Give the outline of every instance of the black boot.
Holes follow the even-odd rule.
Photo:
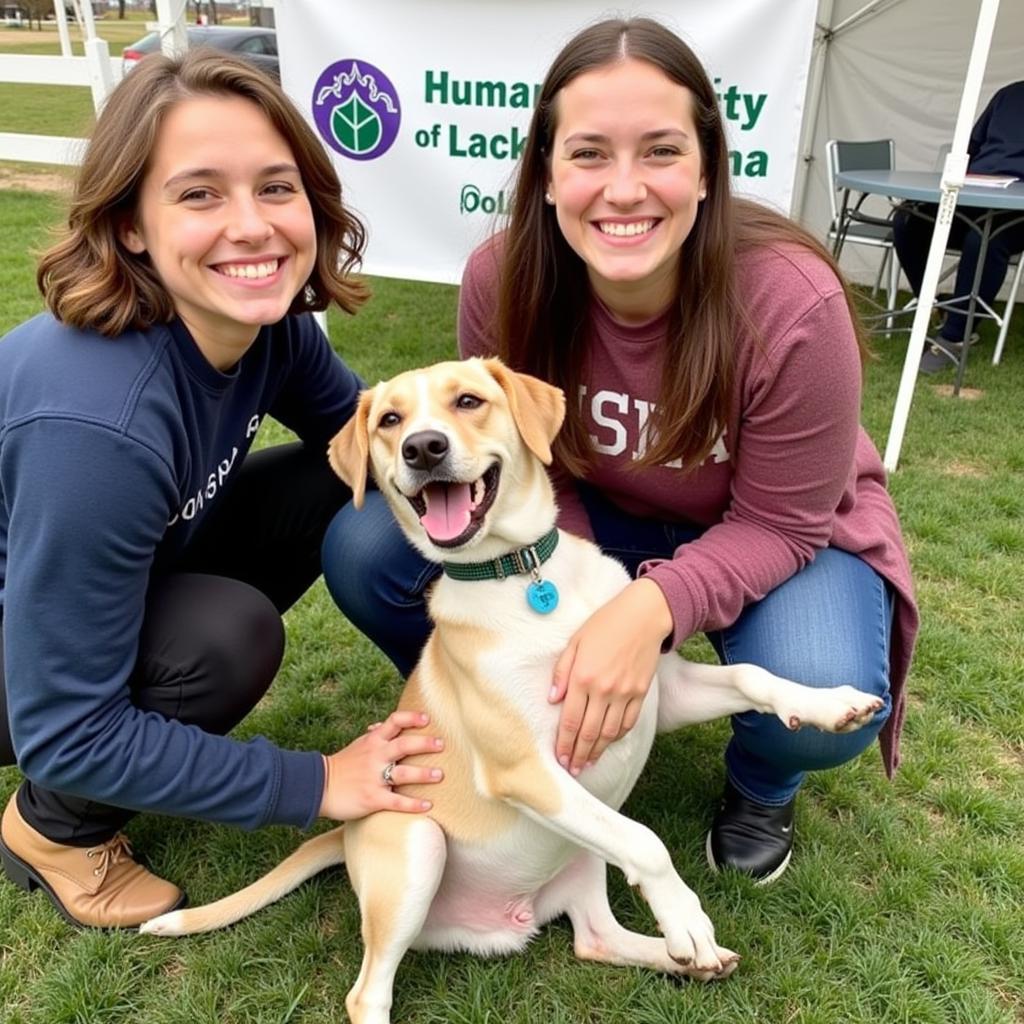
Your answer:
[[[716,814],[706,840],[706,852],[709,865],[716,872],[726,867],[735,869],[751,877],[759,884],[767,884],[780,877],[788,865],[792,851],[795,796],[786,804],[774,806],[760,804],[746,798],[727,780],[719,810]]]

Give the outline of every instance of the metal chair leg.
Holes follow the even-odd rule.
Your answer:
[[[890,311],[895,311],[895,304],[897,296],[900,271],[900,266],[893,246],[888,249],[889,263],[888,298],[887,307]],[[886,321],[886,327],[891,332],[894,326],[894,315],[890,315]]]
[[[887,267],[887,263],[890,257],[891,249],[885,248],[879,264],[871,294],[872,299],[877,297],[881,284],[882,279]]]
[[[1017,265],[1003,314],[1000,330],[992,361],[993,365],[999,365],[1005,343],[1011,318],[1022,278],[1022,269],[1024,269],[1024,252],[1017,256]]]

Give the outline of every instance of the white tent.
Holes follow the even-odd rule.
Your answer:
[[[909,170],[934,170],[937,150],[951,143],[982,0],[818,0],[819,36],[825,35],[822,87],[816,110],[811,96],[805,113],[804,156],[809,170],[803,197],[798,179],[792,213],[821,237],[829,223],[828,184],[824,155],[828,138],[860,139],[893,138],[896,142],[897,168]],[[1001,0],[984,74],[977,114],[999,86],[1024,78],[1024,0]],[[874,280],[874,264],[865,257],[866,247],[848,246],[842,264],[856,280]]]
[[[966,145],[973,122],[984,103],[1001,85],[1024,78],[1024,14],[1020,0],[1007,0],[1001,13],[999,0],[820,0],[817,49],[804,125],[804,176],[799,171],[793,213],[820,233],[829,219],[827,173],[820,155],[828,138],[863,139],[890,137],[896,140],[898,168],[935,170],[937,152],[944,143],[953,147],[943,166],[943,212],[937,223],[922,290],[922,301],[915,316],[885,456],[886,467],[896,469],[925,337],[929,308],[935,292],[952,210],[966,167]],[[863,278],[863,258],[850,246],[843,262],[851,276]]]

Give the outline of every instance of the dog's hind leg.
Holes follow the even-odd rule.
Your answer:
[[[401,959],[421,931],[444,871],[447,850],[444,833],[434,820],[421,816],[382,812],[346,825],[346,859],[350,878],[360,904],[364,955],[360,973],[345,1002],[352,1024],[389,1024],[394,978]]]
[[[705,981],[726,977],[735,969],[740,957],[731,951],[718,946],[717,953],[723,968],[719,971],[703,970],[680,963],[670,956],[664,939],[633,932],[622,926],[614,916],[608,901],[605,862],[590,852],[583,852],[539,893],[535,903],[538,921],[544,921],[564,913],[569,916],[574,931],[574,952],[579,959],[625,966],[639,966],[670,974]]]
[[[751,664],[715,665],[693,663],[671,652],[660,659],[658,665],[658,732],[665,732],[689,725],[751,710],[776,715],[790,730],[811,725],[828,732],[851,732],[866,724],[883,705],[881,698],[848,686],[821,688],[809,687],[775,675],[763,668]]]

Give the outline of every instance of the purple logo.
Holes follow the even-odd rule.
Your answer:
[[[401,118],[401,111],[397,93],[392,83],[381,70],[366,62],[354,59],[345,59],[329,65],[318,78],[313,91],[312,106],[315,123],[321,135],[328,145],[343,156],[357,160],[370,160],[379,157],[391,147],[397,136]]]

